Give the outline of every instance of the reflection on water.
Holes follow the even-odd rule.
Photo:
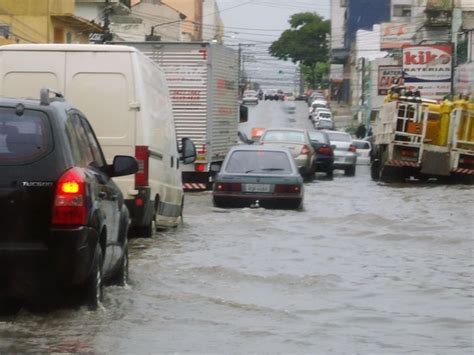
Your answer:
[[[379,353],[383,352],[468,353],[474,351],[472,314],[473,278],[473,188],[464,186],[415,185],[382,185],[370,181],[367,167],[359,167],[355,179],[337,175],[334,180],[317,180],[307,184],[305,207],[303,212],[257,209],[222,210],[212,207],[210,193],[190,194],[186,195],[185,225],[169,232],[160,232],[151,240],[137,239],[131,241],[131,282],[128,288],[108,287],[103,309],[93,313],[86,310],[61,310],[39,315],[24,311],[18,315],[0,321],[0,347],[1,351],[88,352],[233,352]]]

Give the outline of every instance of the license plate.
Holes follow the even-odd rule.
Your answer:
[[[245,190],[248,192],[270,192],[270,185],[268,184],[246,184],[245,186]]]

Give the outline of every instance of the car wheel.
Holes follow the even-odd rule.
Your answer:
[[[103,273],[103,260],[101,246],[97,244],[95,251],[92,269],[88,278],[85,284],[85,289],[86,303],[90,310],[96,310],[103,299],[103,279],[102,281]]]
[[[326,172],[326,177],[329,179],[333,179],[333,169],[331,166]]]
[[[20,310],[22,306],[21,302],[17,300],[8,298],[0,298],[0,316],[9,316],[17,314]]]
[[[129,264],[128,245],[128,241],[125,241],[125,243],[123,247],[123,254],[120,263],[120,265],[114,277],[111,282],[111,284],[120,286],[124,286],[128,283],[129,275]]]
[[[154,218],[148,225],[144,226],[136,226],[134,229],[135,233],[134,233],[137,237],[142,238],[150,238],[152,237],[154,233],[155,227]]]
[[[348,176],[355,176],[355,166],[352,166],[345,169],[345,175]]]

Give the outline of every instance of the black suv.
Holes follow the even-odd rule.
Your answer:
[[[127,235],[129,224],[129,214],[120,191],[110,177],[134,174],[138,168],[136,158],[125,156],[115,156],[112,166],[107,164],[93,130],[84,115],[65,101],[59,93],[52,98],[49,90],[41,89],[40,100],[0,98],[0,303],[5,304],[11,301],[35,301],[49,285],[61,295],[80,295],[82,302],[86,302],[94,310],[102,298],[104,281],[121,285],[126,282],[128,275],[128,248]]]

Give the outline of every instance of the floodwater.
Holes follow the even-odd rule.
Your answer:
[[[355,178],[336,174],[333,180],[317,179],[306,184],[304,211],[291,211],[256,209],[219,209],[212,206],[210,192],[186,194],[185,220],[183,225],[171,231],[157,233],[153,239],[131,239],[131,281],[128,287],[106,287],[103,307],[94,313],[85,309],[58,309],[44,314],[23,310],[15,316],[0,318],[0,352],[77,352],[136,353],[188,352],[195,353],[300,353],[377,354],[382,353],[469,354],[474,352],[473,293],[474,270],[473,245],[473,187],[460,185],[416,184],[384,185],[371,181],[368,166],[358,166]]]

